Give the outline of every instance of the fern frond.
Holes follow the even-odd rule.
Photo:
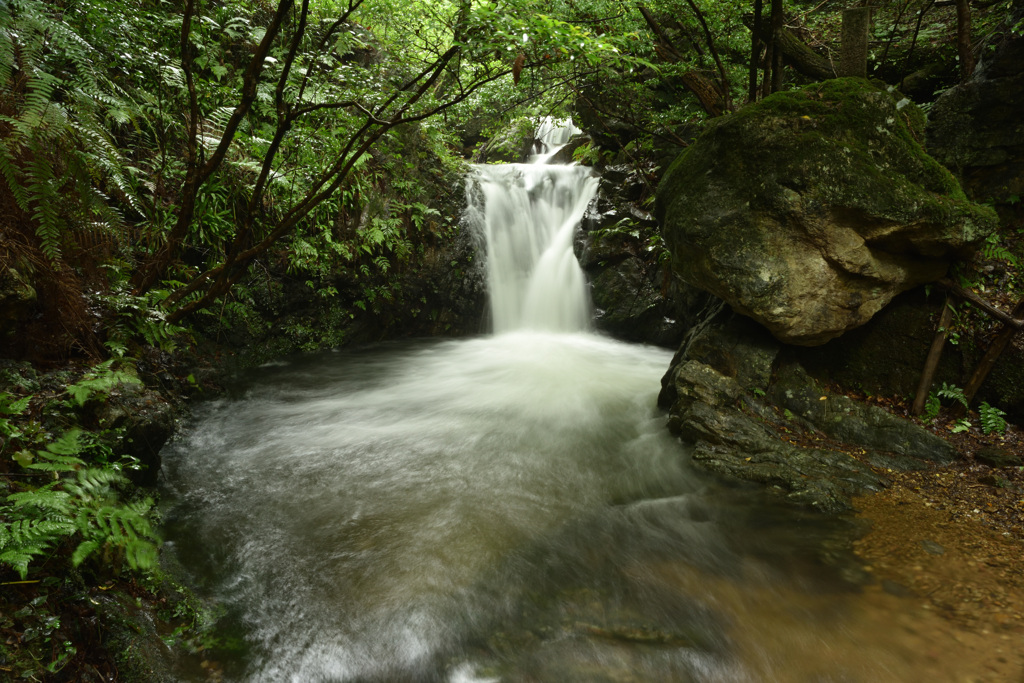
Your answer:
[[[128,480],[120,473],[110,469],[88,468],[77,472],[77,489],[83,493],[93,496],[101,495],[109,492],[112,487],[127,484]]]
[[[8,565],[18,573],[21,579],[25,579],[28,574],[28,566],[34,556],[42,552],[33,553],[29,550],[18,548],[13,548],[0,553],[0,563]]]
[[[72,554],[71,560],[72,566],[77,567],[81,565],[91,554],[101,547],[99,541],[92,539],[80,543]]]
[[[13,503],[15,508],[35,508],[65,515],[70,515],[73,510],[72,496],[66,491],[44,487],[34,491],[11,494],[8,498],[8,502]]]
[[[29,395],[16,400],[11,401],[11,395],[4,392],[0,394],[0,414],[15,415],[21,414],[28,406],[33,396]]]
[[[10,28],[3,26],[0,30],[0,82],[9,88],[13,78],[13,74],[15,66],[15,43]]]
[[[24,102],[25,108],[21,115],[21,119],[31,126],[38,127],[48,120],[47,113],[52,106],[56,106],[53,100],[53,93],[60,80],[54,75],[44,72],[38,72],[31,80]]]
[[[15,163],[11,152],[4,141],[0,140],[0,172],[7,184],[7,187],[21,210],[28,212],[30,208],[30,201],[28,192],[23,183],[23,174],[20,168]]]
[[[130,541],[125,547],[125,558],[131,568],[137,570],[146,570],[154,568],[158,565],[158,547],[152,542],[140,539]]]
[[[38,455],[45,456],[45,460],[32,462],[31,464],[24,466],[28,469],[45,472],[64,473],[73,471],[78,467],[84,464],[81,460],[72,456],[63,456],[47,453],[44,451],[38,453]]]
[[[27,577],[28,566],[34,557],[44,554],[56,543],[75,532],[75,525],[68,519],[43,519],[41,520],[18,520],[10,524],[5,533],[0,539],[0,563],[8,564],[23,578]]]

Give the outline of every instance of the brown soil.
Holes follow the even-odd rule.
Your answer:
[[[1024,466],[993,468],[976,461],[974,456],[983,446],[997,445],[1011,453],[1024,454],[1024,434],[1012,427],[1005,436],[946,433],[961,451],[963,458],[951,465],[917,472],[885,472],[893,486],[880,493],[855,500],[858,516],[871,522],[871,531],[856,543],[855,549],[876,580],[867,590],[881,596],[902,598],[908,606],[942,616],[945,626],[932,628],[927,639],[936,650],[931,655],[938,661],[954,658],[968,662],[974,681],[1024,683]],[[949,426],[941,423],[934,428],[941,432]],[[955,680],[939,676],[935,681]]]

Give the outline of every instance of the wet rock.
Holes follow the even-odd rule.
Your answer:
[[[745,316],[738,315],[724,307],[709,306],[707,310],[712,318],[692,328],[686,342],[686,357],[709,364],[720,372],[735,379],[747,391],[761,392],[767,389],[771,378],[773,365],[782,347],[764,328]]]
[[[131,596],[118,592],[113,594],[99,595],[93,601],[98,616],[104,624],[103,635],[103,646],[118,658],[120,680],[159,683],[174,683],[180,679],[175,670],[176,662],[175,654],[164,642],[158,632],[152,611],[137,604]]]
[[[678,341],[681,330],[675,318],[669,316],[669,305],[661,291],[660,285],[666,274],[664,270],[639,258],[626,256],[614,264],[605,263],[606,267],[595,276],[591,283],[592,300],[596,309],[595,324],[598,328],[616,337],[628,341],[643,342],[670,346]],[[621,252],[611,258],[621,258]]]
[[[994,212],[968,202],[953,176],[920,148],[923,116],[912,104],[861,79],[838,79],[775,95],[709,125],[706,132],[675,161],[658,188],[657,212],[675,269],[684,280],[726,300],[734,310],[760,322],[783,342],[809,346],[823,343],[865,323],[898,293],[942,276],[951,261],[968,253],[997,226]]]
[[[731,377],[725,376],[709,366],[697,361],[688,361],[675,370],[673,381],[675,385],[677,398],[672,411],[681,413],[691,408],[695,402],[700,402],[716,408],[735,404],[743,391],[737,381]]]
[[[999,468],[1008,467],[1014,467],[1024,465],[1024,457],[1020,454],[1011,452],[1010,450],[997,446],[985,446],[977,451],[974,455],[975,460],[982,463],[990,466]]]
[[[736,380],[723,375],[709,366],[689,360],[674,371],[673,381],[677,398],[670,412],[669,428],[694,446],[692,458],[698,466],[721,475],[776,487],[791,501],[830,513],[837,513],[851,509],[850,497],[865,490],[880,490],[886,482],[871,472],[869,468],[843,453],[822,449],[803,448],[783,441],[777,429],[736,406],[743,392]]]
[[[732,478],[760,483],[791,501],[831,513],[849,509],[851,496],[883,488],[889,482],[871,469],[912,470],[925,468],[925,462],[950,462],[957,454],[952,446],[915,423],[824,389],[794,358],[804,350],[784,346],[749,318],[733,313],[721,300],[706,307],[700,321],[692,326],[663,381],[658,403],[669,410],[668,428],[694,447],[692,458],[699,467]],[[820,446],[816,443],[828,438],[836,445]]]
[[[591,139],[588,135],[582,134],[578,134],[571,137],[567,143],[563,146],[549,159],[547,163],[552,164],[570,164],[574,162],[574,154],[578,148],[591,143]]]
[[[627,180],[633,172],[633,168],[625,164],[605,166],[601,171],[602,177],[605,182],[615,185],[621,185],[625,184]]]
[[[634,203],[643,195],[645,184],[643,170],[627,165],[615,165],[602,169],[599,192],[586,213],[583,227],[574,246],[576,254],[587,274],[596,311],[595,322],[597,328],[617,338],[672,347],[678,344],[685,326],[676,295],[681,282],[671,271],[666,260],[662,241],[654,217]]]
[[[894,415],[880,408],[855,401],[843,395],[828,392],[816,383],[799,364],[791,363],[778,371],[778,378],[771,388],[770,396],[777,405],[808,421],[816,428],[834,439],[865,448],[889,452],[918,459],[941,463],[951,462],[957,455],[955,448],[946,441],[911,421]]]
[[[104,428],[122,430],[124,435],[124,452],[137,458],[145,468],[142,472],[131,473],[135,483],[145,486],[155,486],[161,462],[160,451],[174,431],[175,409],[165,398],[156,392],[135,384],[122,383],[113,389],[97,412],[98,423]]]

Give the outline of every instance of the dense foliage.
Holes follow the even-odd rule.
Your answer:
[[[517,121],[572,114],[594,137],[576,156],[589,162],[654,160],[687,144],[704,118],[726,114],[769,91],[814,79],[795,59],[773,69],[769,21],[778,11],[783,27],[826,64],[836,61],[841,3],[681,0],[283,0],[8,0],[0,4],[0,348],[5,357],[84,364],[61,385],[41,392],[8,382],[0,388],[0,563],[13,581],[41,582],[63,574],[107,578],[124,570],[153,570],[159,541],[150,523],[151,501],[128,485],[140,462],[126,453],[124,431],[95,417],[115,387],[139,384],[144,355],[189,345],[212,325],[271,327],[256,305],[288,279],[309,299],[332,302],[338,317],[387,316],[388,308],[429,306],[425,297],[410,298],[402,277],[430,261],[432,245],[451,240],[457,229],[458,178],[475,144]],[[878,1],[870,50],[870,71],[926,102],[959,78],[954,37],[962,28],[953,5],[929,0]],[[45,615],[45,600],[24,614],[25,623],[49,623],[43,667],[55,675],[77,651]],[[970,28],[976,51],[998,32],[1023,30],[1003,23],[1011,0],[989,3]],[[297,348],[314,348],[344,340],[306,325]],[[995,408],[982,417],[986,431],[999,431],[1001,417]]]

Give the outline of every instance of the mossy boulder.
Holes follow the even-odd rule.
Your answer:
[[[866,322],[898,293],[941,277],[953,260],[969,254],[998,225],[994,211],[969,202],[954,177],[922,149],[924,117],[910,101],[862,79],[844,77],[774,95],[710,124],[704,134],[675,160],[659,186],[656,212],[677,273],[687,282],[724,299],[733,309],[762,323],[781,341],[808,346],[822,344]]]

